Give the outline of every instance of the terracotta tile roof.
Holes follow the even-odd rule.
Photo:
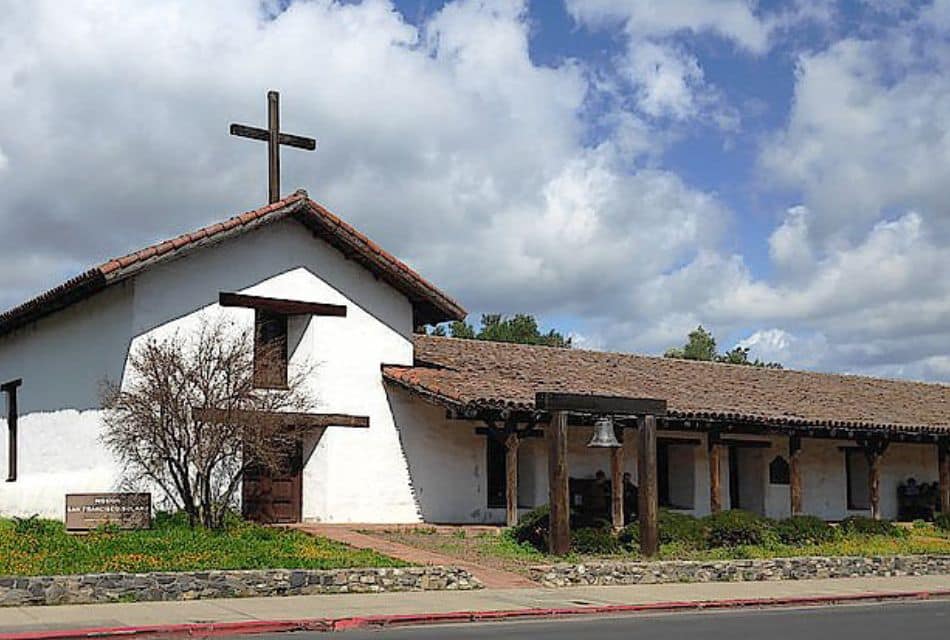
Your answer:
[[[785,425],[880,429],[950,433],[950,386],[946,385],[689,361],[637,355],[419,336],[415,338],[415,367],[385,366],[383,372],[384,378],[438,403],[457,408],[497,408],[534,409],[534,393],[540,390],[667,399],[671,418],[727,420]]]
[[[0,336],[94,294],[110,285],[130,277],[158,263],[177,258],[205,246],[209,246],[286,217],[293,217],[349,258],[356,261],[407,296],[413,304],[416,325],[465,318],[466,310],[402,262],[378,246],[357,230],[309,198],[302,190],[282,200],[123,256],[107,261],[19,306],[0,314]]]

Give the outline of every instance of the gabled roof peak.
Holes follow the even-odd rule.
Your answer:
[[[319,204],[311,200],[304,189],[299,190],[280,200],[222,221],[107,261],[0,315],[0,336],[57,311],[157,264],[183,256],[204,247],[211,246],[283,218],[291,217],[307,227],[317,236],[407,296],[413,305],[416,326],[464,318],[467,312],[456,302],[401,261],[374,243],[366,236]]]

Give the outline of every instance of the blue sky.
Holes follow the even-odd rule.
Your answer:
[[[736,216],[728,248],[742,254],[754,275],[765,278],[772,274],[768,253],[768,240],[788,202],[802,197],[793,190],[761,187],[757,158],[762,138],[781,128],[788,118],[793,99],[797,58],[802,52],[819,50],[834,39],[860,34],[869,35],[893,22],[896,15],[913,13],[912,9],[897,13],[879,11],[865,3],[854,1],[836,5],[834,23],[812,24],[804,20],[782,43],[759,55],[740,50],[733,41],[720,35],[685,32],[670,39],[700,58],[705,81],[721,90],[725,100],[740,113],[741,127],[725,132],[705,122],[677,128],[676,139],[656,161],[699,189],[718,195]],[[533,0],[526,5],[530,25],[530,57],[536,64],[556,67],[571,59],[580,60],[590,68],[608,75],[614,71],[617,58],[623,56],[629,41],[622,21],[596,26],[580,24],[561,1]],[[425,26],[426,20],[445,6],[445,0],[397,0],[394,4],[409,23]],[[558,329],[570,331],[582,328],[584,319],[560,314],[546,319]],[[754,4],[760,15],[778,11],[789,4],[778,1]],[[728,344],[740,340],[750,327],[738,326],[719,339]],[[608,133],[600,130],[591,117],[592,144]]]
[[[0,307],[14,305],[97,262],[257,205],[263,200],[261,154],[225,135],[228,121],[261,121],[265,91],[279,88],[286,128],[318,138],[317,153],[286,152],[282,161],[286,191],[300,186],[457,298],[476,318],[481,313],[531,313],[587,348],[660,353],[701,323],[714,331],[724,349],[743,343],[757,356],[802,368],[950,381],[950,278],[950,186],[950,0],[225,0],[119,3],[0,0],[0,118],[19,123],[0,132],[0,254],[10,284],[0,291]]]

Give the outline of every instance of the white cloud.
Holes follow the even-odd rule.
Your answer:
[[[575,19],[593,25],[622,21],[626,30],[635,37],[666,37],[682,32],[697,34],[709,32],[731,40],[742,47],[756,53],[764,53],[768,44],[768,26],[755,14],[753,3],[743,0],[679,0],[675,3],[664,0],[640,0],[633,2],[626,0],[566,0],[567,7]]]
[[[730,215],[713,196],[697,191],[667,170],[637,168],[630,158],[650,150],[657,133],[631,113],[613,112],[617,135],[597,147],[587,146],[583,114],[592,79],[576,61],[552,67],[534,65],[528,53],[529,24],[522,3],[468,0],[450,3],[416,29],[385,1],[372,0],[356,5],[322,1],[295,4],[271,21],[256,2],[179,2],[135,5],[86,2],[10,3],[0,9],[0,119],[19,123],[0,132],[0,143],[12,162],[0,176],[0,255],[5,263],[27,264],[35,255],[45,257],[0,295],[4,308],[96,261],[261,203],[265,189],[263,145],[227,136],[227,122],[262,123],[266,88],[281,89],[284,129],[318,138],[317,152],[283,151],[284,192],[301,186],[476,310],[522,311],[616,318],[636,308],[636,292],[669,270],[691,262],[697,250],[713,250]]]
[[[818,333],[805,337],[799,336],[778,328],[755,331],[748,337],[738,342],[738,346],[750,348],[750,358],[762,360],[764,362],[778,362],[789,368],[804,369],[818,367],[828,364],[825,358],[829,349],[825,335]]]
[[[714,34],[734,44],[745,53],[760,54],[767,50],[770,24],[756,15],[752,4],[739,0],[687,0],[675,3],[653,1],[625,2],[618,0],[567,0],[568,11],[578,23],[595,30],[610,27],[621,27],[626,38],[626,52],[615,61],[620,83],[632,89],[636,110],[645,117],[655,119],[668,119],[677,123],[694,121],[728,131],[739,129],[739,111],[726,100],[717,87],[707,82],[698,57],[689,51],[685,44],[689,37],[704,34]]]
[[[948,47],[931,35],[921,64],[905,31],[895,30],[874,41],[847,40],[801,58],[789,123],[762,154],[766,177],[793,191],[792,204],[769,237],[769,278],[754,274],[742,256],[721,250],[732,214],[715,195],[697,189],[663,166],[662,150],[680,123],[707,118],[729,129],[729,107],[704,77],[701,59],[680,38],[709,32],[736,44],[737,55],[759,55],[770,46],[769,34],[800,19],[800,3],[781,16],[762,16],[746,2],[629,3],[576,0],[569,7],[584,24],[621,20],[631,43],[618,63],[638,109],[596,115],[611,132],[602,143],[590,146],[588,98],[609,83],[576,61],[539,67],[529,57],[529,23],[522,3],[488,0],[452,1],[416,29],[385,0],[346,5],[326,0],[295,4],[272,20],[254,0],[125,4],[93,2],[0,2],[0,119],[18,124],[0,131],[6,166],[0,173],[0,261],[15,283],[0,290],[0,307],[7,307],[101,259],[260,204],[265,192],[263,146],[227,136],[228,122],[262,123],[266,89],[282,90],[284,128],[319,139],[317,152],[284,151],[284,191],[301,186],[475,310],[581,317],[578,344],[656,352],[681,342],[701,322],[721,338],[743,336],[759,356],[791,365],[908,375],[945,376],[950,320],[949,272],[950,200]]]
[[[673,47],[645,41],[631,46],[629,52],[628,71],[637,88],[637,98],[640,109],[651,117],[669,116],[675,119],[684,120],[695,116],[698,110],[696,93],[703,84],[703,73],[695,57]]]
[[[869,41],[846,39],[821,52],[801,57],[793,107],[787,128],[767,145],[763,158],[764,173],[781,184],[801,188],[805,204],[815,213],[812,234],[836,242],[842,236],[854,238],[894,208],[913,208],[929,219],[943,218],[950,190],[950,48],[940,37],[912,43],[907,32],[900,29],[883,38]]]

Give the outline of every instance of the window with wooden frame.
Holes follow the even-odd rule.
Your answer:
[[[870,478],[870,466],[867,458],[863,450],[858,448],[844,449],[845,457],[847,496],[847,510],[867,510],[871,509],[869,484]]]
[[[22,385],[22,380],[18,379],[0,385],[0,390],[6,395],[8,440],[7,438],[8,450],[7,482],[15,482],[17,478],[17,454],[18,446],[17,442],[18,430],[18,420],[17,389]]]
[[[268,389],[286,389],[288,385],[288,315],[265,310],[255,309],[254,357],[254,383],[256,387]]]
[[[769,483],[775,485],[790,485],[790,466],[788,462],[784,457],[779,455],[772,460],[769,466]]]
[[[485,438],[486,444],[486,469],[487,491],[487,508],[506,508],[507,502],[506,493],[507,487],[506,450],[504,444],[497,439],[489,436]]]

